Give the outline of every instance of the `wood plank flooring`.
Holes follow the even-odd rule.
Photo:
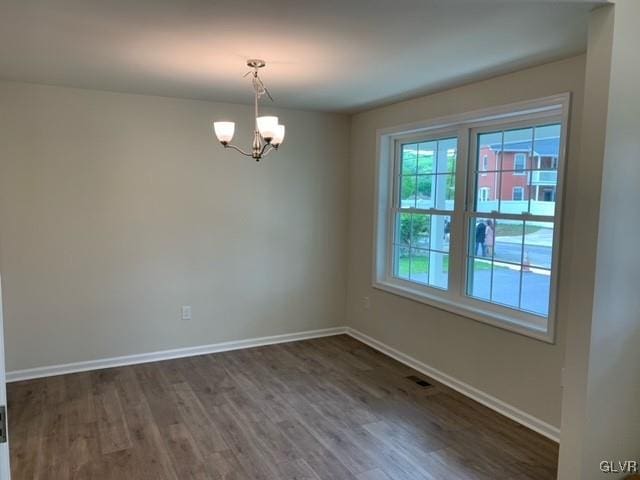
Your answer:
[[[15,383],[8,385],[11,453],[13,479],[118,479],[161,479],[404,480],[555,480],[558,449],[554,443],[442,385],[422,388],[405,377],[420,374],[345,335],[325,338]]]

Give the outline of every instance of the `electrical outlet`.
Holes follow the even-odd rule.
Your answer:
[[[371,305],[370,299],[368,296],[364,296],[362,299],[362,304],[364,309],[370,309]]]
[[[187,305],[181,307],[181,316],[182,320],[191,320],[192,316],[191,306]]]

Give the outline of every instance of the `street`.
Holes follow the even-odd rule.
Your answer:
[[[522,245],[511,242],[506,242],[498,240],[495,245],[495,249],[494,256],[496,261],[503,261],[520,264],[522,259]],[[550,246],[530,245],[524,245],[525,253],[528,254],[529,265],[551,269],[552,249]]]

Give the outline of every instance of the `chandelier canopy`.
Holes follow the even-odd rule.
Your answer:
[[[280,124],[277,116],[259,116],[259,101],[261,97],[265,95],[273,101],[273,99],[263,82],[259,76],[259,69],[265,67],[266,63],[262,60],[258,59],[249,59],[246,64],[253,69],[246,73],[245,77],[251,74],[252,84],[254,91],[255,123],[253,144],[250,152],[246,152],[240,148],[230,143],[234,135],[235,129],[235,122],[229,121],[218,121],[214,122],[214,131],[216,136],[222,145],[226,148],[231,148],[246,156],[251,157],[258,161],[262,158],[278,148],[282,144],[285,134],[285,126]]]

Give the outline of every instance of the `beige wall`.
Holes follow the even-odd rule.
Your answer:
[[[611,477],[596,470],[598,459],[640,460],[640,268],[638,207],[640,203],[640,96],[638,92],[640,81],[639,31],[640,3],[636,0],[616,0],[612,50],[609,96],[598,239],[588,386],[586,415],[587,421],[582,480]]]
[[[287,140],[279,152],[259,163],[222,149],[211,135],[212,119],[236,119],[239,141],[249,145],[251,110],[246,106],[0,82],[0,255],[4,294],[5,332],[8,372],[20,369],[344,325],[349,119],[343,116],[273,109],[287,126]],[[193,320],[180,321],[180,305],[193,305]]]
[[[582,150],[584,156],[597,154],[602,170],[595,276],[590,276],[595,285],[593,301],[588,303],[589,311],[580,317],[573,316],[568,331],[572,340],[567,349],[567,360],[572,369],[572,376],[563,400],[563,426],[560,455],[559,478],[563,480],[590,480],[610,478],[626,478],[626,472],[614,474],[600,471],[600,461],[623,462],[640,460],[640,297],[637,292],[640,281],[640,257],[638,243],[640,228],[637,211],[640,204],[640,97],[636,88],[640,81],[640,69],[637,47],[640,43],[637,21],[640,16],[640,3],[636,0],[616,0],[615,5],[598,9],[592,15],[586,84],[590,86],[584,99],[596,107],[585,120]]]
[[[586,259],[574,258],[574,278],[569,312],[565,353],[565,386],[563,393],[559,472],[559,479],[582,479],[582,450],[586,427],[587,381],[590,350],[591,320],[593,310],[598,223],[598,215],[600,208],[601,179],[605,146],[609,95],[613,22],[613,10],[608,8],[598,8],[591,15],[585,73],[584,111],[580,120],[582,133],[579,154],[584,166],[590,166],[590,171],[583,170],[582,184],[592,183],[588,193],[577,198],[578,213],[584,219],[576,228],[577,235],[573,238],[574,246],[584,248],[585,242],[594,254]]]
[[[572,278],[571,261],[575,224],[581,220],[575,217],[576,197],[584,187],[577,180],[581,161],[577,153],[580,121],[572,122],[570,126],[563,248],[561,252],[557,343],[551,345],[449,313],[371,287],[375,152],[377,129],[566,92],[573,92],[571,118],[581,118],[584,71],[584,57],[580,56],[550,64],[358,114],[353,117],[351,128],[349,246],[347,317],[348,324],[356,329],[556,427],[560,426],[561,383],[568,301]],[[362,298],[370,296],[371,309],[364,309]],[[592,255],[578,250],[577,254]]]

